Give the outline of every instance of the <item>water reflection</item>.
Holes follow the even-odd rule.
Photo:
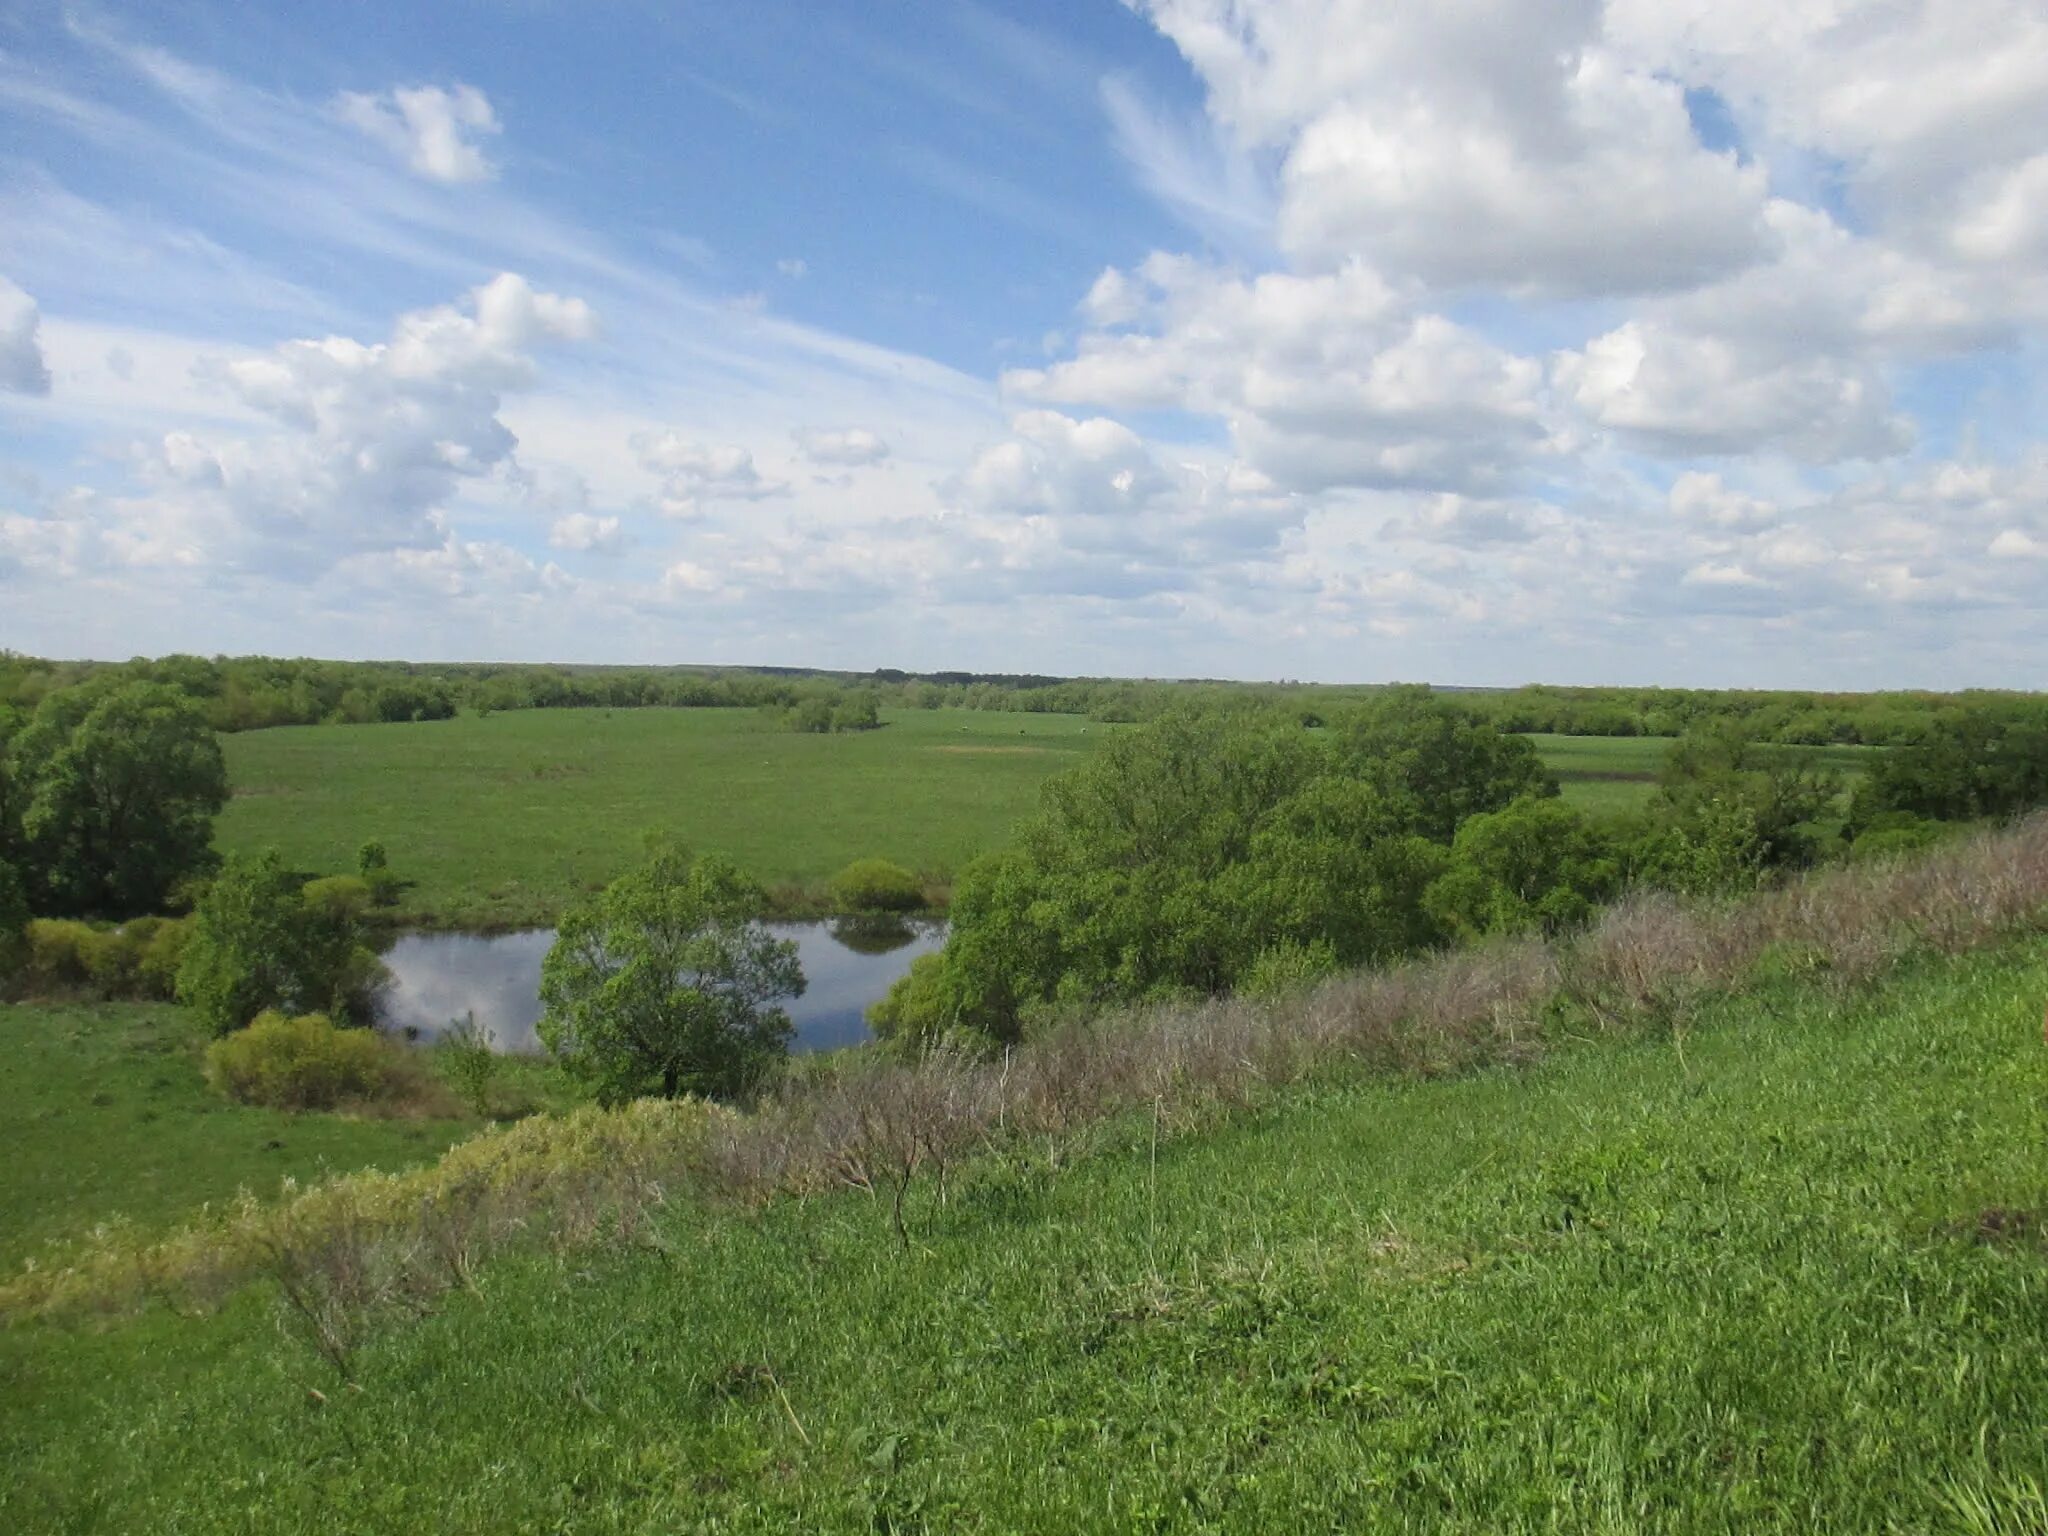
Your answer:
[[[555,937],[552,930],[541,929],[500,935],[412,934],[401,937],[382,957],[394,980],[381,1009],[384,1027],[430,1040],[469,1014],[491,1033],[499,1050],[515,1052],[540,1050],[535,1028],[541,1013],[538,990],[542,962]],[[794,1050],[807,1051],[835,1048],[869,1039],[863,1009],[880,998],[919,956],[938,951],[945,939],[945,924],[931,920],[863,919],[767,924],[774,936],[795,941],[807,985],[805,995],[786,1006],[795,1026]]]
[[[889,954],[917,941],[918,931],[909,921],[897,914],[847,916],[833,919],[829,926],[830,935],[841,945],[857,954],[870,956]]]

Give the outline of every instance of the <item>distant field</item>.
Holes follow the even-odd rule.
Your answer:
[[[1619,814],[1643,809],[1654,795],[1656,779],[1673,739],[1662,737],[1609,738],[1531,734],[1544,762],[1558,775],[1564,800],[1591,815]],[[1880,747],[1772,747],[1765,750],[1807,760],[1842,773],[1845,786],[1863,773]]]
[[[809,736],[771,728],[752,710],[525,710],[411,725],[289,727],[223,737],[235,797],[219,821],[218,845],[233,852],[275,847],[296,867],[327,871],[349,868],[362,841],[381,838],[401,876],[416,882],[406,899],[408,916],[453,927],[547,922],[580,893],[603,884],[638,857],[648,831],[667,830],[691,847],[726,854],[767,884],[815,885],[857,857],[884,856],[917,870],[945,875],[1002,840],[1013,823],[1034,808],[1040,781],[1075,762],[1110,729],[1076,717],[963,711],[885,711],[880,731]]]
[[[218,845],[231,852],[276,847],[293,867],[322,871],[349,869],[363,840],[382,839],[409,889],[406,920],[456,928],[548,923],[570,900],[610,879],[639,855],[647,832],[665,829],[692,847],[724,853],[769,885],[812,891],[852,859],[877,854],[942,879],[1000,842],[1035,807],[1040,783],[1076,763],[1117,728],[1070,716],[953,710],[884,712],[884,729],[847,735],[806,735],[770,728],[753,710],[528,710],[414,725],[288,727],[223,736],[235,797],[219,821]],[[1596,816],[1640,808],[1649,800],[1668,739],[1532,736],[1571,803]],[[1844,748],[1810,754],[1853,774],[1872,749]]]

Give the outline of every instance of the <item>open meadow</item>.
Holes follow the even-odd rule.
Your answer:
[[[16,1326],[0,1336],[1,1525],[13,1530],[164,1529],[349,1530],[1336,1530],[1700,1532],[2036,1532],[2048,1483],[2048,1222],[2047,1061],[2040,1034],[2048,949],[2037,937],[1966,958],[1924,960],[1861,992],[1799,978],[1763,981],[1694,1012],[1686,1033],[1567,1048],[1540,1065],[1437,1081],[1329,1078],[1162,1143],[1148,1114],[1104,1126],[1083,1159],[1071,1138],[961,1169],[943,1201],[928,1178],[912,1188],[899,1241],[885,1200],[852,1191],[747,1214],[682,1203],[624,1246],[510,1259],[358,1355],[348,1384],[277,1328],[270,1299],[253,1292],[205,1319],[160,1310],[101,1327]]]
[[[785,908],[817,904],[824,881],[853,859],[880,855],[926,875],[939,888],[971,858],[1001,844],[1013,825],[1036,808],[1039,784],[1082,759],[1118,727],[1066,715],[947,709],[883,711],[883,729],[839,734],[796,734],[747,709],[524,710],[425,723],[281,728],[222,736],[234,797],[218,821],[217,844],[228,852],[277,848],[291,866],[316,873],[351,869],[361,843],[381,839],[406,880],[401,920],[427,926],[481,928],[543,924],[640,857],[647,832],[663,829],[695,849],[725,854],[774,889]],[[1534,736],[1542,758],[1559,775],[1566,802],[1597,816],[1647,805],[1669,739]],[[1782,749],[1853,773],[1873,749]]]
[[[1012,824],[1033,809],[1041,781],[1077,760],[1112,727],[1069,716],[957,710],[885,711],[883,729],[839,734],[806,734],[779,728],[750,709],[523,710],[416,724],[292,727],[223,737],[234,798],[219,819],[218,846],[234,852],[276,847],[290,864],[311,871],[353,869],[356,848],[367,839],[383,840],[400,875],[415,883],[403,897],[405,919],[451,928],[541,924],[642,856],[647,833],[665,830],[693,849],[724,854],[796,905],[856,857],[879,856],[942,880],[974,856],[1000,843]]]

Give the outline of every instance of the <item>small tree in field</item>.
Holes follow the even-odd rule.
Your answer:
[[[780,1002],[801,994],[805,986],[794,943],[774,939],[756,919],[763,892],[725,860],[666,849],[566,915],[542,969],[540,1039],[572,1071],[594,1084],[601,1101],[613,1105],[642,1095],[736,1097],[755,1087],[786,1048],[792,1025]]]

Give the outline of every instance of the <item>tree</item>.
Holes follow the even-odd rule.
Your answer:
[[[254,860],[232,858],[199,900],[177,978],[178,997],[201,1014],[218,1036],[235,1031],[266,1010],[328,1014],[346,1022],[369,1023],[382,966],[363,944],[355,914],[341,903],[308,904],[299,878],[284,869],[274,850]]]
[[[1355,776],[1405,807],[1410,831],[1440,843],[1449,843],[1467,816],[1499,810],[1523,795],[1556,796],[1558,786],[1526,736],[1508,734],[1420,687],[1390,688],[1335,723],[1340,762]]]
[[[220,748],[200,705],[170,685],[136,682],[110,688],[87,685],[50,695],[9,747],[12,797],[20,801],[20,844],[37,910],[57,915],[134,916],[159,908],[178,882],[211,866],[212,819],[228,799],[227,777]]]
[[[1596,904],[1610,898],[1621,882],[1621,866],[1611,846],[1577,812],[1555,800],[1525,797],[1498,811],[1471,817],[1459,828],[1453,842],[1451,868],[1429,887],[1424,903],[1445,930],[1462,938],[1535,929],[1553,933],[1584,920]]]
[[[554,1055],[595,1086],[600,1100],[613,1104],[649,1094],[735,1098],[755,1088],[787,1047],[792,1028],[780,1001],[801,995],[805,985],[794,943],[774,939],[755,917],[766,898],[760,887],[722,859],[665,849],[566,915],[542,969],[540,1038]]]
[[[1114,1004],[1235,990],[1263,956],[1296,945],[1346,966],[1420,950],[1442,935],[1422,896],[1451,862],[1447,844],[1458,821],[1555,788],[1530,747],[1417,690],[1406,689],[1317,732],[1302,727],[1298,708],[1225,707],[1172,710],[1142,730],[1120,733],[1082,767],[1046,784],[1040,814],[1022,829],[1015,849],[971,866],[957,884],[944,965],[926,968],[887,1014],[901,1030],[926,1036],[962,1025],[1014,1039],[1033,1008],[1091,1010]]]
[[[1740,721],[1709,719],[1689,728],[1669,749],[1660,777],[1660,801],[1686,857],[1701,859],[1740,885],[1740,870],[1745,861],[1759,871],[1811,864],[1817,848],[1809,825],[1830,810],[1840,787],[1837,775],[1814,768],[1792,754],[1759,746],[1750,728]]]

